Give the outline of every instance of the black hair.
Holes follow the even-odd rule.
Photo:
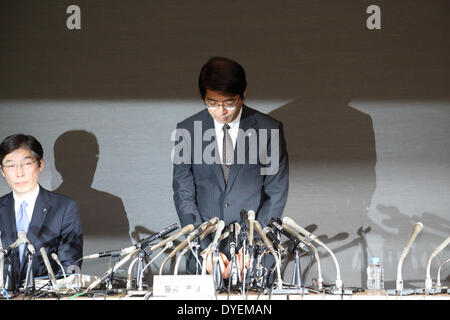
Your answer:
[[[244,93],[247,87],[246,76],[244,68],[238,62],[222,57],[211,57],[202,68],[199,77],[199,87],[202,98],[204,99],[207,89],[220,92],[225,95],[238,95],[242,98],[244,98]]]
[[[31,135],[19,134],[14,134],[16,135],[11,135],[5,138],[0,145],[0,164],[3,165],[3,160],[5,156],[14,151],[21,148],[25,148],[30,150],[38,162],[39,167],[41,164],[41,160],[43,157],[43,150],[42,146],[38,140]]]

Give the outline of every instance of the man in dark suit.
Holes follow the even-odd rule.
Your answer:
[[[65,270],[72,265],[81,266],[82,249],[83,245],[81,224],[77,204],[69,198],[46,190],[40,186],[38,182],[40,174],[44,168],[43,150],[41,144],[32,136],[20,134],[8,136],[0,145],[1,173],[13,191],[0,198],[0,227],[2,244],[4,249],[15,242],[18,237],[18,231],[24,231],[28,239],[35,249],[32,267],[33,277],[48,275],[40,250],[41,247],[45,248],[55,274],[60,268],[51,257],[52,252],[57,254],[59,260]],[[27,263],[27,248],[22,245],[11,251],[5,262],[12,267],[12,274],[17,289],[26,277]]]
[[[253,210],[262,227],[266,226],[272,217],[281,217],[286,203],[288,191],[288,157],[284,137],[282,123],[245,105],[244,101],[247,93],[247,83],[244,69],[236,62],[226,58],[214,57],[205,64],[200,72],[199,83],[200,92],[206,108],[177,124],[176,142],[173,154],[174,169],[173,174],[173,194],[176,210],[182,225],[193,224],[197,226],[213,217],[218,217],[228,225],[234,221],[241,221],[240,214],[242,210]],[[188,259],[188,271],[193,272],[194,268],[192,259]]]

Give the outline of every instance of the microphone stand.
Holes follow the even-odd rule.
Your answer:
[[[450,259],[448,259],[446,260],[440,264],[438,269],[437,276],[436,284],[436,288],[441,289],[442,289],[442,286],[440,278],[441,278],[440,276],[441,268],[446,264],[450,262]]]
[[[212,264],[213,278],[215,285],[216,293],[219,288],[223,288],[223,282],[222,271],[220,265],[219,258],[220,260],[219,252],[219,248],[215,248],[212,258]],[[216,299],[217,301],[217,297],[216,295]]]
[[[143,276],[144,261],[144,257],[147,255],[145,251],[146,250],[141,250],[138,254],[138,262],[136,277],[136,287],[137,287],[139,279]]]
[[[198,275],[202,273],[201,272],[199,269],[199,265],[198,261],[200,245],[199,238],[197,237],[195,237],[192,243],[192,247],[190,247],[194,256],[195,257],[197,262],[196,265],[196,273],[194,274]]]
[[[108,279],[106,284],[105,294],[105,298],[108,294],[108,292],[112,291],[113,285],[114,269],[116,265],[120,258],[120,255],[116,255],[111,257],[114,257],[114,261],[113,266],[112,265],[110,276],[106,279]]]
[[[34,276],[33,275],[32,266],[33,258],[34,254],[32,254],[28,249],[27,256],[27,269],[25,281],[24,286],[24,298],[29,288],[33,291],[35,290]]]
[[[297,286],[301,288],[302,286],[301,275],[301,271],[299,255],[299,250],[298,246],[300,241],[296,239],[296,241],[295,239],[291,245],[293,247],[289,249],[294,254],[295,258],[294,268],[293,272],[292,281],[292,285]]]
[[[263,265],[264,251],[263,244],[259,242],[258,241],[255,252],[256,257],[255,274],[255,280],[254,285],[258,292],[259,291],[264,288],[264,276],[265,274]]]

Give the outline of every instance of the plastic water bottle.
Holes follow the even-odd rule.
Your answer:
[[[370,259],[370,263],[367,269],[367,289],[371,292],[381,291],[384,290],[384,271],[382,266],[378,257],[373,257]]]

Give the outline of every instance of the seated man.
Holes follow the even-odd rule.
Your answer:
[[[36,252],[33,258],[32,270],[34,276],[46,276],[48,272],[39,249],[44,246],[55,274],[60,269],[58,265],[51,257],[51,253],[56,253],[60,262],[65,269],[74,264],[81,268],[82,249],[83,245],[81,224],[77,204],[65,196],[48,191],[41,187],[38,183],[40,174],[44,168],[43,150],[41,145],[34,137],[21,134],[8,136],[0,145],[0,153],[1,173],[13,191],[0,198],[0,226],[2,245],[5,249],[17,240],[19,231],[24,231],[29,241],[34,247]],[[5,262],[12,267],[13,280],[17,289],[25,279],[27,267],[27,248],[23,244],[11,251]]]

